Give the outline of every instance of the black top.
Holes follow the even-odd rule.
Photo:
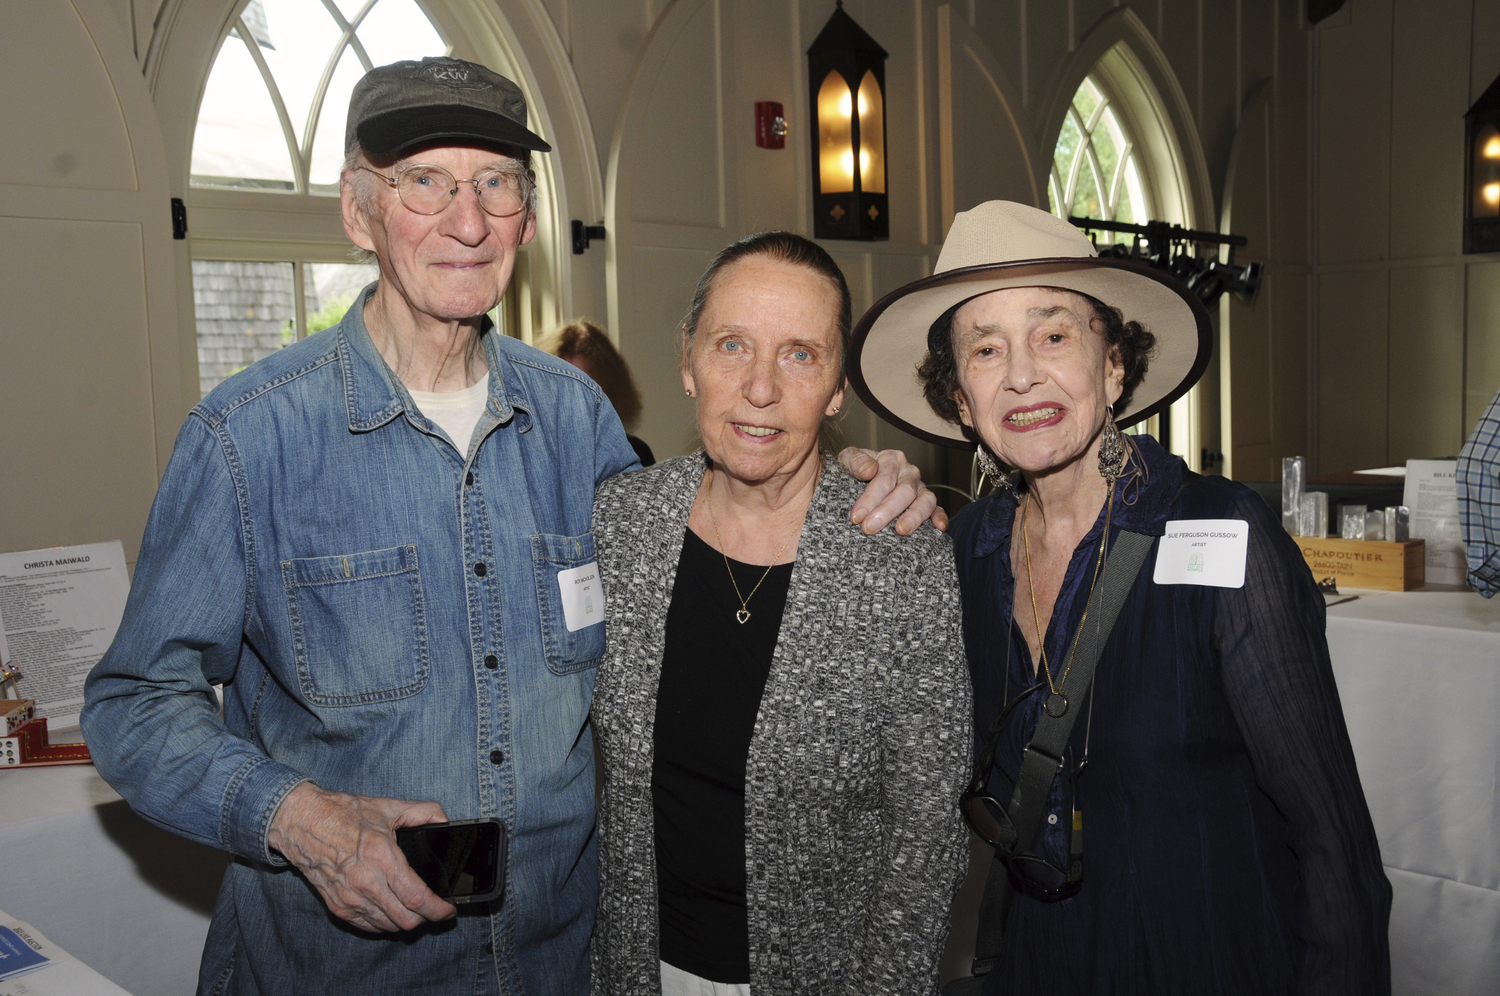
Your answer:
[[[652,466],[656,462],[652,451],[647,443],[635,436],[627,434],[627,441],[635,452],[643,468]]]
[[[715,983],[750,983],[746,888],[745,771],[759,705],[772,662],[793,564],[766,567],[729,561],[740,591],[748,596],[765,573],[765,580],[749,601],[750,618],[741,626],[734,618],[740,607],[722,555],[689,529],[686,534],[665,627],[665,646],[655,712],[653,794],[660,917],[660,959]]]
[[[1054,867],[1066,867],[1071,811],[1075,804],[1084,822],[1082,891],[1050,905],[1019,894],[1011,905],[999,963],[985,979],[984,996],[1260,996],[1271,993],[1377,996],[1391,992],[1386,929],[1391,897],[1344,722],[1325,640],[1325,606],[1299,550],[1265,502],[1242,485],[1217,477],[1198,478],[1177,494],[1186,467],[1146,435],[1134,436],[1151,476],[1136,496],[1128,487],[1116,500],[1111,527],[1160,537],[1171,520],[1238,519],[1248,523],[1248,547],[1242,588],[1154,583],[1154,552],[1141,570],[1098,662],[1090,711],[1072,728],[1071,757],[1090,759],[1077,780],[1055,779],[1036,848]],[[952,524],[979,738],[983,740],[1007,700],[1035,682],[1029,648],[1010,611],[1016,589],[1009,556],[1016,501],[1000,491],[965,508]],[[1062,661],[1084,614],[1104,510],[1074,551],[1045,636],[1049,661]],[[1009,800],[1025,746],[1037,726],[1045,688],[1013,710],[1001,734],[989,788],[996,799]],[[1065,691],[1078,703],[1085,695],[1068,684]]]

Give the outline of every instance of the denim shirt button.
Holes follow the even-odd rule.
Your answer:
[[[503,753],[498,749],[493,749],[490,754],[490,759],[493,765],[497,766],[503,763],[504,759]]]
[[[487,654],[484,659],[484,666],[492,671],[498,668],[498,657],[494,654]]]
[[[466,486],[472,487],[474,483],[474,476],[472,472],[467,472],[466,475],[465,482]]]
[[[483,577],[486,575],[487,571],[486,565],[482,562],[475,563],[474,572],[476,576]]]

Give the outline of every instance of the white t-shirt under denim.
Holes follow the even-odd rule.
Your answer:
[[[410,395],[425,417],[443,429],[460,452],[466,455],[475,429],[486,407],[489,378],[485,376],[472,386],[458,391],[440,393],[409,390]]]

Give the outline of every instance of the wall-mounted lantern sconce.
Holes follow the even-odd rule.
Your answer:
[[[1464,253],[1500,252],[1500,77],[1498,77],[1466,113],[1465,222],[1463,248]]]
[[[836,10],[808,50],[815,238],[877,240],[889,238],[886,166],[884,66],[888,53],[843,10],[839,0]]]

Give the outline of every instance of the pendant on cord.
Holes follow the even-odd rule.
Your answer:
[[[738,623],[742,625],[746,623],[750,617],[750,614],[747,609],[743,608],[736,612],[735,617]]]
[[[1047,715],[1055,719],[1063,716],[1067,713],[1069,706],[1068,698],[1060,692],[1051,692],[1044,701],[1044,709]]]

